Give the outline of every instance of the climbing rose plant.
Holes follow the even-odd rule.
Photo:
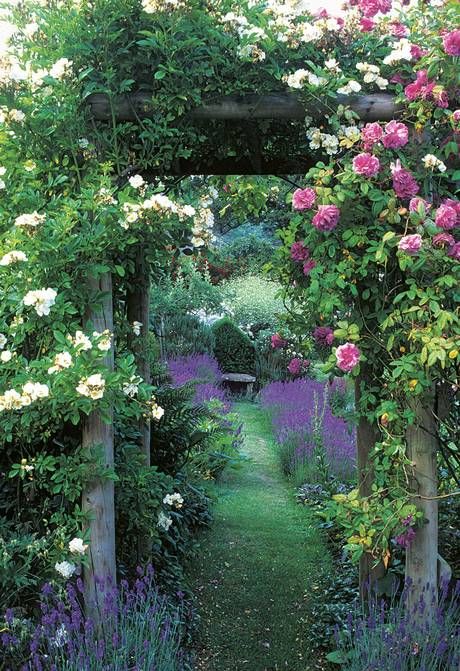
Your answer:
[[[0,350],[0,444],[13,477],[34,478],[32,460],[42,453],[49,438],[97,408],[104,416],[114,406],[119,417],[161,416],[150,387],[138,378],[126,341],[143,326],[128,323],[122,306],[131,282],[137,244],[144,245],[154,274],[159,274],[182,243],[201,248],[212,236],[209,202],[180,202],[157,181],[149,186],[141,173],[146,169],[164,172],[196,151],[222,156],[241,153],[240,140],[216,124],[205,128],[192,125],[186,114],[209,97],[247,91],[259,93],[292,89],[320,116],[285,125],[287,139],[274,129],[265,149],[277,156],[297,145],[298,154],[318,153],[319,161],[293,198],[294,217],[282,234],[281,277],[297,309],[298,322],[305,333],[305,311],[318,315],[312,327],[332,327],[334,339],[324,336],[324,346],[332,346],[328,369],[357,375],[363,363],[372,367],[376,382],[364,396],[366,413],[380,423],[383,437],[376,450],[376,492],[365,502],[354,494],[336,505],[354,555],[369,549],[377,556],[386,550],[391,534],[405,532],[404,520],[419,515],[408,502],[404,429],[411,416],[410,399],[427,394],[437,380],[455,381],[459,342],[455,304],[460,243],[455,238],[460,206],[451,194],[460,173],[456,167],[460,122],[456,77],[459,53],[458,6],[456,2],[416,3],[393,14],[391,0],[353,0],[343,16],[331,17],[324,10],[312,17],[299,3],[266,1],[146,0],[45,1],[19,3],[12,14],[15,24],[9,53],[2,58],[0,75],[0,192]],[[382,91],[397,97],[403,113],[388,123],[359,124],[344,96]],[[116,333],[99,333],[85,322],[86,311],[102,299],[86,282],[110,271],[114,277],[117,321]],[[119,96],[144,90],[152,95],[151,117],[117,122],[115,104]],[[106,122],[94,121],[84,103],[92,93],[108,94],[109,110]],[[117,338],[115,371],[105,364]],[[69,539],[76,534],[77,509]]]

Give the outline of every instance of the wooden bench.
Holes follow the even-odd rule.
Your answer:
[[[254,389],[254,384],[256,381],[255,377],[247,374],[231,373],[226,373],[222,375],[222,384],[226,387],[233,393],[244,393],[248,397],[252,397]]]

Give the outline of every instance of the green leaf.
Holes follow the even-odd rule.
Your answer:
[[[326,657],[327,661],[337,664],[345,664],[347,661],[347,656],[344,652],[339,650],[335,650],[327,654]]]

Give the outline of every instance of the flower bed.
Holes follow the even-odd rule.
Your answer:
[[[333,415],[331,401],[334,397],[345,393],[345,382],[337,379],[332,385],[304,378],[285,382],[273,382],[263,389],[260,396],[262,406],[271,418],[276,441],[279,447],[283,468],[286,473],[293,476],[298,484],[308,481],[318,481],[333,475],[343,480],[349,480],[355,473],[355,433],[343,418]]]

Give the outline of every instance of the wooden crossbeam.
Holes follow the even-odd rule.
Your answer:
[[[362,121],[389,121],[401,112],[392,95],[383,93],[358,96],[350,96],[338,95],[335,100],[329,99],[319,100],[306,108],[295,93],[287,92],[265,94],[248,94],[224,96],[207,102],[187,114],[188,118],[196,120],[227,120],[268,119],[303,120],[306,115],[317,118],[332,112],[337,105],[348,105],[359,117]],[[140,92],[131,95],[126,95],[111,101],[117,121],[134,121],[151,117],[155,112],[155,103],[150,93]],[[95,120],[107,121],[112,118],[112,109],[109,95],[96,93],[89,96],[86,101]]]

